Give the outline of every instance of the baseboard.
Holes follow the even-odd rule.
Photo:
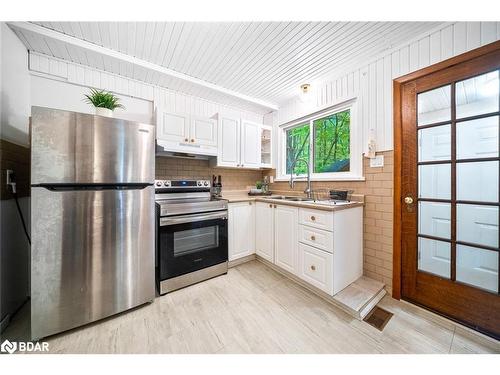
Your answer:
[[[256,254],[252,254],[250,255],[233,260],[229,261],[228,264],[228,268],[236,267],[237,266],[244,263],[255,260],[256,258]]]

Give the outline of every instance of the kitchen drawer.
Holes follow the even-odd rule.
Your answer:
[[[332,212],[310,209],[301,208],[299,211],[299,223],[302,224],[329,231],[333,231],[333,216]]]
[[[333,296],[333,255],[329,253],[301,243],[299,243],[299,277],[310,284]]]
[[[333,233],[331,232],[309,226],[303,225],[299,225],[299,241],[308,245],[313,246],[317,248],[325,251],[331,253],[333,252]]]

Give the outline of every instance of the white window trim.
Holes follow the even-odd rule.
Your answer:
[[[298,125],[309,122],[311,127],[309,142],[310,142],[310,150],[312,150],[313,139],[312,122],[317,119],[348,109],[350,110],[351,121],[350,124],[350,172],[313,173],[311,169],[311,181],[364,181],[363,170],[362,143],[362,133],[358,121],[358,115],[357,98],[352,98],[337,105],[335,105],[323,110],[282,125],[278,127],[278,159],[276,181],[285,181],[290,180],[290,174],[285,174],[286,168],[286,131]],[[297,181],[306,180],[307,175],[303,174],[301,175],[294,175]],[[312,167],[312,160],[313,154],[311,151],[309,163]]]

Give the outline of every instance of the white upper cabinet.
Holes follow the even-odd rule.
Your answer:
[[[209,118],[201,117],[197,117],[193,116],[191,119],[190,140],[191,142],[203,145],[210,146],[217,146],[217,121],[213,119]]]
[[[241,167],[254,168],[260,168],[261,164],[261,142],[260,133],[261,125],[259,124],[247,121],[242,121],[241,124]]]
[[[157,135],[157,138],[165,140],[170,140],[176,142],[188,142],[189,138],[189,116],[182,114],[178,114],[163,112],[159,117],[159,123]]]
[[[219,120],[219,143],[217,161],[217,166],[232,167],[237,167],[240,163],[240,120],[220,115]]]
[[[212,118],[196,116],[187,114],[159,111],[157,114],[157,142],[165,151],[178,152],[182,152],[206,155],[217,155],[217,121]]]
[[[247,120],[220,114],[219,119],[218,152],[217,160],[212,162],[212,166],[257,169],[263,167],[269,167],[269,165],[262,163],[261,147],[262,143],[262,129],[263,125]]]
[[[260,139],[261,147],[260,145],[261,158],[260,162],[262,168],[272,168],[273,145],[272,144],[272,126],[262,125],[261,128]]]

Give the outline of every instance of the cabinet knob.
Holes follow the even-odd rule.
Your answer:
[[[190,139],[192,140],[190,141],[194,143],[195,141],[195,139]]]
[[[314,221],[316,220],[315,216],[311,216],[311,220]]]
[[[186,137],[184,141],[186,142],[189,142],[189,139],[187,138]]]
[[[277,208],[277,205],[275,203],[274,208]]]
[[[311,270],[315,271],[316,269],[317,268],[313,265],[310,266]]]
[[[271,204],[269,204],[269,207],[272,208],[274,206]]]
[[[252,202],[250,200],[248,203],[250,204],[248,205],[252,205]]]
[[[241,167],[245,166],[243,165],[245,164],[241,164]]]
[[[310,237],[312,241],[315,241],[315,236],[313,235]]]

